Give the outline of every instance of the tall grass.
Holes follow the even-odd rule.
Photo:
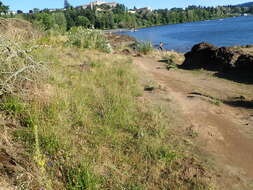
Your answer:
[[[76,46],[80,48],[97,49],[108,53],[112,52],[112,49],[110,45],[107,41],[104,35],[101,30],[96,30],[86,29],[82,27],[72,27],[68,34],[69,38],[69,39],[68,43],[74,46]]]
[[[137,51],[146,55],[147,54],[153,51],[154,49],[152,43],[149,41],[146,41],[142,42],[138,42],[137,45]]]
[[[94,38],[96,43],[105,43],[91,34],[92,38],[83,36],[87,32],[77,31],[78,35],[71,33],[69,38],[73,45],[80,40],[80,48],[71,49],[65,46],[37,49],[30,53],[34,58],[55,63],[48,65],[50,75],[32,96],[27,96],[8,98],[3,99],[0,111],[13,118],[20,126],[13,132],[15,140],[23,145],[27,155],[34,159],[28,160],[37,167],[30,178],[30,182],[25,188],[42,189],[66,189],[71,190],[94,189],[197,189],[203,185],[203,189],[207,189],[208,185],[202,175],[197,174],[193,177],[184,176],[187,167],[184,163],[185,157],[183,152],[177,148],[177,144],[173,144],[168,115],[160,107],[152,106],[142,97],[142,89],[131,59],[118,55],[113,56],[94,50],[83,50],[84,47],[100,49],[101,45],[95,45],[89,40]],[[191,167],[200,167],[195,161],[191,161]],[[81,40],[76,37],[80,35]]]

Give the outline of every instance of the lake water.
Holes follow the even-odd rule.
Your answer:
[[[141,41],[150,41],[156,46],[161,42],[163,42],[166,49],[174,50],[181,52],[185,52],[191,49],[192,46],[203,41],[211,43],[218,46],[227,46],[244,45],[253,44],[253,16],[246,16],[242,17],[238,17],[222,19],[196,22],[179,24],[160,26],[153,27],[140,29],[136,32],[121,32],[125,34],[132,36]]]

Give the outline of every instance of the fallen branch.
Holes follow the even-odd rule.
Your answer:
[[[45,68],[42,62],[36,61],[30,54],[33,50],[38,48],[40,46],[34,46],[27,50],[23,50],[18,44],[8,39],[3,36],[0,36],[0,91],[0,95],[8,93],[14,93],[23,90],[23,84],[27,82],[34,82],[39,80],[38,74],[40,74]]]

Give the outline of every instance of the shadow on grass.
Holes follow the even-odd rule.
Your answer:
[[[253,73],[244,73],[246,72],[242,73],[236,72],[222,73],[218,72],[213,75],[219,78],[222,78],[234,81],[235,82],[247,84],[253,84]]]
[[[166,63],[167,65],[168,61],[167,59],[160,59],[162,60],[157,61],[161,63]]]

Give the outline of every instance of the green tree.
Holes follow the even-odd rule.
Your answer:
[[[252,6],[250,7],[249,8],[249,13],[253,14],[253,6]]]
[[[88,18],[84,16],[78,16],[77,19],[77,24],[78,26],[82,26],[86,28],[89,28],[91,23],[90,22]]]
[[[54,21],[53,21],[55,25],[55,27],[59,28],[60,30],[65,31],[67,28],[67,21],[64,13],[62,12],[56,12],[58,13],[54,13],[52,14]]]
[[[41,13],[42,15],[42,19],[41,20],[43,25],[45,29],[45,30],[49,30],[49,29],[53,28],[54,24],[54,20],[52,16],[47,13]]]
[[[202,20],[213,19],[232,16],[245,13],[253,13],[253,7],[244,7],[226,6],[210,7],[190,6],[185,9],[179,8],[166,9],[162,9],[151,11],[147,9],[142,9],[142,11],[137,11],[133,14],[128,12],[128,8],[121,4],[120,4],[113,8],[109,8],[108,6],[99,6],[103,8],[103,11],[96,11],[96,9],[89,9],[75,8],[71,7],[67,0],[64,1],[66,10],[62,11],[57,11],[58,14],[53,13],[48,10],[43,10],[44,14],[40,13],[36,13],[39,11],[34,11],[34,14],[24,14],[23,16],[28,20],[32,22],[41,23],[47,29],[52,28],[52,25],[67,29],[68,30],[75,26],[92,27],[99,29],[124,28],[132,28],[159,25],[173,24],[187,22],[197,21]]]
[[[64,0],[64,7],[65,9],[69,9],[71,6],[69,2],[67,1],[69,0]]]
[[[8,12],[9,8],[10,7],[5,5],[1,2],[3,1],[0,1],[0,13],[5,13],[6,14]]]

